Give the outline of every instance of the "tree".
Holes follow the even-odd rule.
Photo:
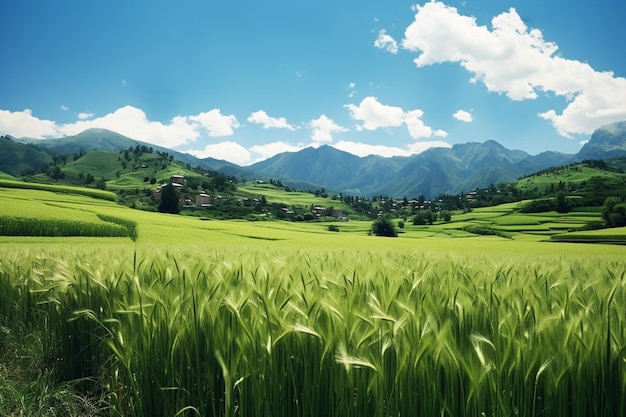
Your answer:
[[[372,233],[377,236],[397,237],[397,232],[391,220],[388,216],[381,216],[376,220],[372,223],[371,230]]]
[[[566,213],[570,211],[570,206],[566,199],[564,191],[560,191],[556,193],[556,211],[560,213]]]
[[[605,201],[602,211],[602,218],[604,219],[606,227],[615,227],[626,226],[626,203],[623,203],[620,198],[616,197],[608,197]]]
[[[451,220],[451,212],[448,210],[444,210],[439,213],[439,218],[443,220],[445,222],[450,222]]]
[[[158,207],[158,211],[162,213],[167,213],[178,214],[180,211],[178,194],[176,190],[172,184],[169,184],[161,188],[161,196],[160,201]]]
[[[96,188],[103,190],[107,189],[106,188],[106,180],[104,177],[100,177],[102,178],[96,182]]]
[[[433,224],[433,223],[436,219],[436,215],[429,209],[427,210],[419,210],[412,219],[412,223],[415,225],[420,225]]]
[[[426,225],[426,220],[424,214],[422,210],[420,210],[413,216],[412,221],[413,225]]]

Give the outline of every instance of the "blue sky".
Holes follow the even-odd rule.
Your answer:
[[[25,0],[1,3],[0,134],[45,138],[71,135],[92,127],[109,128],[127,136],[205,157],[209,156],[247,165],[278,153],[327,144],[358,155],[410,155],[431,147],[493,139],[510,148],[524,150],[534,155],[547,149],[575,154],[597,126],[626,119],[626,58],[621,45],[626,37],[626,3],[618,0],[575,1],[501,0],[426,2],[367,0],[357,2],[272,0],[264,1],[85,1],[58,0],[54,2]]]

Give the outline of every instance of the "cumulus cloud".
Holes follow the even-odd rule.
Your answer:
[[[219,109],[214,109],[208,112],[190,116],[176,116],[167,123],[149,120],[143,110],[130,106],[125,106],[98,118],[88,119],[94,115],[88,114],[79,114],[79,121],[60,125],[53,121],[40,119],[32,115],[31,110],[27,109],[21,112],[11,112],[4,110],[0,110],[0,133],[38,138],[48,138],[74,135],[90,128],[102,128],[111,130],[131,138],[171,148],[187,143],[196,141],[204,130],[211,137],[231,136],[239,125],[234,115],[223,115]]]
[[[340,150],[362,157],[370,155],[376,155],[384,157],[403,156],[408,156],[422,152],[433,147],[444,147],[448,148],[452,145],[442,141],[423,141],[410,144],[407,149],[383,145],[373,145],[359,142],[347,141],[340,141],[332,146]]]
[[[93,117],[94,115],[93,113],[81,112],[82,113],[78,113],[77,117],[79,118],[77,119],[84,120],[89,119]]]
[[[401,107],[387,105],[380,103],[376,97],[368,96],[362,100],[359,105],[350,104],[343,106],[349,109],[351,119],[363,122],[357,126],[357,130],[375,130],[381,128],[398,127],[405,123],[409,132],[413,139],[418,139],[423,137],[440,136],[445,135],[445,132],[438,130],[434,131],[431,127],[426,126],[421,119],[423,112],[418,109],[405,112]]]
[[[293,126],[288,123],[284,117],[275,118],[270,116],[263,110],[259,110],[251,114],[247,119],[247,121],[252,123],[261,124],[264,129],[275,128],[283,128],[291,130],[296,130]]]
[[[240,165],[245,165],[250,163],[251,159],[251,155],[249,151],[238,143],[231,141],[226,141],[207,145],[203,150],[190,150],[186,152],[199,158],[205,158],[209,157],[228,161]]]
[[[396,40],[388,34],[385,29],[381,29],[376,40],[374,44],[377,48],[386,50],[394,54],[398,53],[398,44]]]
[[[344,132],[348,130],[343,127],[336,124],[333,120],[329,118],[323,113],[319,118],[311,120],[309,123],[309,127],[312,129],[312,133],[311,137],[314,142],[319,143],[326,143],[333,141],[332,134],[336,132]]]
[[[626,118],[626,79],[614,76],[613,72],[597,72],[589,64],[555,55],[559,48],[556,43],[544,40],[542,32],[537,29],[529,29],[513,7],[491,20],[491,29],[478,25],[475,18],[459,14],[456,8],[447,6],[440,2],[432,1],[417,7],[414,20],[407,28],[401,44],[403,48],[420,53],[413,62],[419,67],[446,62],[457,62],[472,74],[471,82],[481,81],[489,91],[503,93],[513,100],[536,99],[539,93],[550,93],[567,98],[568,104],[561,113],[552,108],[538,115],[550,121],[561,135],[568,136],[574,133],[590,133],[598,126]]]
[[[466,111],[462,110],[457,110],[453,115],[454,118],[460,121],[464,122],[469,123],[473,121],[473,117],[472,114]]]
[[[350,104],[343,106],[349,109],[351,118],[363,122],[361,128],[368,130],[375,130],[379,128],[390,127],[397,127],[402,125],[404,116],[404,112],[402,108],[382,104],[378,101],[377,97],[369,96],[362,100],[359,105]]]
[[[340,141],[332,146],[340,150],[362,157],[370,155],[377,155],[385,157],[400,156],[409,156],[412,154],[409,150],[396,147],[392,147],[383,145],[373,145],[359,142],[347,141]]]
[[[234,115],[222,115],[220,109],[212,109],[212,110],[193,116],[188,116],[186,121],[183,116],[182,121],[185,122],[185,121],[199,124],[203,128],[208,132],[209,136],[214,137],[230,136],[234,134],[234,128],[239,128],[239,123]]]
[[[40,119],[32,115],[32,110],[26,108],[25,110],[13,112],[6,110],[0,110],[0,134],[8,134],[17,137],[49,138],[61,135],[57,124],[53,121]]]

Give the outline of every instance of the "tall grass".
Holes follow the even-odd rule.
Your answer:
[[[136,240],[136,229],[130,229],[128,226],[109,222],[103,223],[88,222],[77,220],[24,218],[20,217],[0,216],[0,236],[47,236],[51,237],[68,236],[114,237],[132,237]]]
[[[44,327],[46,348],[56,356],[59,372],[65,379],[86,378],[105,383],[112,414],[125,416],[184,415],[221,416],[395,416],[418,415],[457,416],[626,416],[626,262],[574,261],[557,258],[540,264],[531,258],[511,263],[480,258],[424,255],[410,252],[328,251],[194,250],[195,249],[93,253],[86,250],[77,254],[17,252],[0,258],[0,295],[0,315]]]

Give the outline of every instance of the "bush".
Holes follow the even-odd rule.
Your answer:
[[[602,217],[607,227],[615,227],[626,226],[626,203],[623,203],[620,198],[616,197],[610,197],[605,200],[604,205],[602,209]]]
[[[439,218],[445,222],[450,222],[451,220],[451,212],[448,210],[444,210],[439,213]]]
[[[334,225],[329,225],[328,227],[328,231],[337,232],[339,232],[339,230],[338,226]]]
[[[386,216],[382,216],[376,220],[372,224],[371,231],[374,235],[379,236],[393,237],[397,237],[397,232],[394,225],[390,218]]]
[[[551,199],[539,199],[531,201],[525,204],[520,208],[520,212],[525,213],[536,213],[547,212],[551,211],[556,210],[556,200],[549,198]]]
[[[433,224],[433,223],[436,219],[436,215],[432,211],[428,209],[429,210],[422,210],[418,211],[412,219],[412,223],[415,225],[420,225]]]

